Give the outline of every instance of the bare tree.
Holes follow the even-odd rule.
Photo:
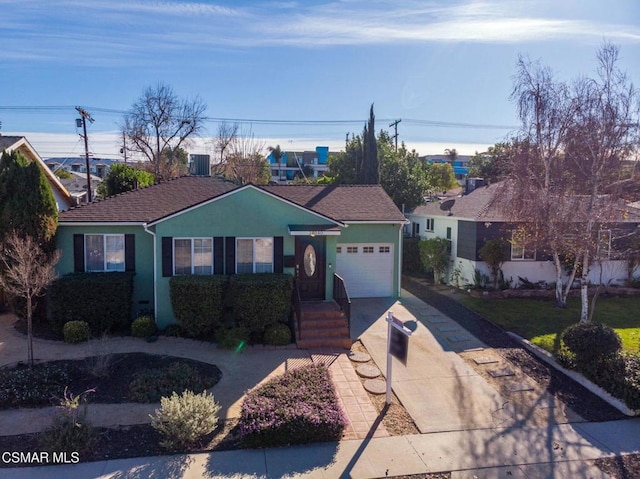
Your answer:
[[[240,131],[235,140],[229,145],[229,153],[226,159],[223,169],[223,175],[230,180],[243,185],[248,183],[259,184],[267,184],[271,177],[269,165],[263,154],[265,147],[265,142],[256,138],[250,129],[246,132]]]
[[[570,196],[564,195],[563,156],[563,144],[573,111],[573,105],[566,85],[555,80],[553,74],[549,68],[521,56],[518,60],[511,99],[515,102],[522,126],[519,138],[515,139],[511,159],[509,181],[505,182],[497,201],[503,202],[504,209],[512,220],[519,222],[518,235],[529,248],[534,244],[545,245],[552,257],[556,275],[556,304],[560,307],[565,307],[568,294],[576,269],[572,273],[563,289],[564,264],[563,255],[571,246],[570,226],[572,222]]]
[[[554,80],[549,69],[520,58],[512,97],[518,105],[518,112],[523,124],[520,145],[511,166],[510,181],[505,184],[501,199],[512,220],[520,222],[528,240],[551,253],[556,270],[556,301],[563,307],[571,284],[578,271],[581,285],[581,321],[586,322],[590,319],[588,297],[589,271],[592,263],[603,262],[598,251],[603,231],[609,231],[611,224],[624,220],[622,204],[623,189],[631,183],[621,164],[638,146],[638,96],[632,84],[617,67],[618,48],[606,42],[597,53],[599,65],[597,78],[581,78],[570,86]],[[564,266],[563,258],[572,258],[573,263],[564,290],[562,284]]]
[[[619,219],[616,206],[623,196],[619,189],[625,183],[619,181],[623,175],[622,162],[637,149],[640,111],[640,99],[634,85],[618,67],[619,48],[610,43],[604,43],[597,53],[598,64],[597,77],[580,79],[574,85],[574,100],[576,108],[567,136],[565,151],[567,157],[574,167],[575,183],[586,197],[585,215],[581,222],[582,226],[581,236],[582,242],[581,255],[582,273],[580,278],[581,290],[581,322],[589,321],[588,278],[590,262],[597,258],[597,250],[603,225]]]
[[[22,237],[15,233],[11,233],[5,240],[1,254],[2,269],[0,267],[0,284],[9,294],[19,298],[23,298],[26,302],[26,314],[28,337],[28,357],[29,365],[32,366],[34,361],[33,354],[32,315],[35,298],[43,295],[47,286],[56,278],[55,268],[60,256],[58,250],[52,255],[47,255],[30,236]]]
[[[202,129],[206,105],[197,97],[193,99],[179,99],[171,87],[161,83],[148,87],[125,115],[123,124],[121,128],[126,141],[126,147],[128,151],[140,153],[148,160],[153,167],[157,180],[163,179],[161,164],[167,162],[166,171],[173,171],[173,155],[162,155],[167,151],[174,151],[179,147],[187,144],[189,138],[198,135]]]
[[[218,154],[219,158],[214,167],[217,174],[218,173],[223,174],[226,161],[230,148],[237,139],[238,138],[239,124],[235,123],[231,124],[223,121],[218,126],[217,136],[214,141],[213,144],[214,153]]]

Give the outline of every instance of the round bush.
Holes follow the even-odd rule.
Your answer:
[[[205,391],[199,395],[188,390],[179,395],[174,391],[170,397],[162,397],[160,408],[156,410],[151,422],[152,427],[164,437],[160,444],[167,449],[171,449],[194,445],[204,436],[212,432],[217,426],[220,407],[211,394]]]
[[[272,345],[287,345],[291,343],[291,331],[288,325],[281,323],[277,323],[267,327],[265,331],[264,338],[265,344]]]
[[[131,332],[132,336],[136,337],[140,337],[144,338],[152,336],[157,333],[157,329],[156,324],[153,318],[149,316],[140,316],[133,321],[131,325]]]
[[[578,323],[566,328],[562,334],[562,339],[564,343],[571,352],[575,354],[577,362],[586,362],[593,359],[598,359],[610,356],[620,351],[621,347],[621,340],[617,333],[610,327],[597,323]]]
[[[88,340],[90,331],[88,323],[84,321],[70,321],[65,323],[63,327],[63,333],[65,342],[72,343],[78,343],[83,342]]]

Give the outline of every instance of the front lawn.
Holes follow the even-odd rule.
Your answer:
[[[569,298],[567,309],[557,308],[553,300],[511,298],[507,299],[478,298],[468,296],[460,300],[463,304],[490,321],[529,340],[533,343],[553,353],[557,352],[559,345],[558,333],[579,320],[580,312],[580,298]],[[593,321],[611,326],[621,336],[624,352],[638,354],[640,350],[640,297],[598,298]]]

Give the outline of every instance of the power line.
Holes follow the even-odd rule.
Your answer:
[[[209,122],[224,122],[248,124],[297,125],[307,126],[312,125],[344,125],[351,124],[360,125],[363,121],[362,119],[348,120],[322,120],[274,119],[219,117],[204,116],[203,120]],[[517,129],[517,126],[509,125],[483,124],[456,122],[447,122],[436,120],[404,118],[398,119],[387,119],[383,118],[378,121],[387,122],[391,122],[391,126],[397,121],[403,121],[411,124],[447,128],[497,129],[502,130],[510,130]],[[75,106],[58,105],[56,106],[35,106],[0,106],[0,111],[24,111],[28,112],[39,111],[58,111],[73,110]],[[128,111],[123,110],[95,107],[86,107],[95,112],[123,115]]]

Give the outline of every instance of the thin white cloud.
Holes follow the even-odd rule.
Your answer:
[[[358,0],[313,4],[277,1],[229,7],[202,1],[181,1],[67,0],[52,2],[46,0],[25,0],[4,9],[0,25],[0,60],[45,58],[49,60],[88,64],[117,65],[145,62],[149,57],[170,56],[183,52],[204,53],[214,48],[237,48],[279,46],[302,48],[325,46],[469,42],[482,43],[507,43],[567,39],[591,39],[599,41],[604,37],[613,41],[640,42],[640,32],[633,23],[620,24],[587,17],[565,18],[545,14],[538,4],[546,2],[478,1],[461,1],[453,4],[442,1],[407,0],[402,2]]]

